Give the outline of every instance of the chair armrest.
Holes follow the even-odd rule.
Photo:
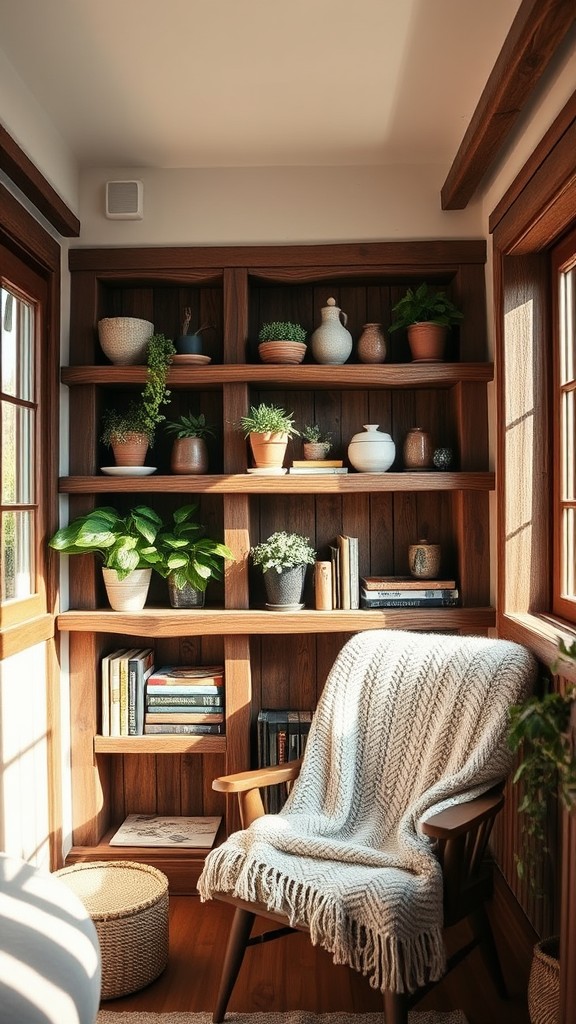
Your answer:
[[[298,759],[284,764],[266,767],[216,778],[212,783],[212,788],[218,792],[229,793],[236,793],[245,792],[257,788],[266,787],[280,783],[294,781],[298,776],[303,759]]]
[[[420,823],[421,831],[426,835],[433,838],[447,840],[455,838],[475,828],[484,821],[495,816],[504,804],[504,798],[502,791],[485,794],[463,804],[455,805],[440,812]]]

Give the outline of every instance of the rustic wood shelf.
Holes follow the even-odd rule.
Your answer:
[[[477,608],[448,607],[444,608],[373,609],[320,611],[305,609],[297,612],[285,613],[254,609],[241,610],[204,608],[197,611],[186,609],[157,609],[146,607],[141,611],[133,613],[115,612],[108,608],[92,610],[72,610],[60,613],[57,618],[58,629],[64,632],[86,632],[120,634],[146,638],[199,636],[217,636],[225,632],[231,635],[262,635],[316,633],[342,633],[383,628],[429,630],[438,629],[450,629],[464,631],[468,628],[489,628],[495,625],[495,610],[489,607]]]
[[[395,473],[354,473],[342,474],[266,476],[241,474],[195,476],[177,475],[153,475],[143,478],[115,476],[76,476],[59,478],[59,492],[68,494],[115,493],[141,493],[280,494],[338,494],[371,493],[375,492],[492,491],[495,486],[495,474],[491,472],[408,472]]]
[[[221,735],[212,735],[200,736],[181,734],[168,734],[162,735],[151,735],[112,737],[98,735],[94,736],[94,752],[99,753],[124,754],[185,754],[226,753],[226,737]]]

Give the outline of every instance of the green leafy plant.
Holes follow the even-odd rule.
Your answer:
[[[206,422],[204,414],[200,414],[195,417],[190,411],[187,415],[183,414],[175,421],[166,421],[164,428],[168,434],[173,436],[177,439],[190,438],[205,438],[209,436],[214,437],[214,429]]]
[[[572,706],[576,696],[576,685],[570,684],[563,693],[550,690],[550,681],[545,679],[542,694],[533,695],[524,702],[511,708],[508,739],[512,750],[519,753],[521,759],[512,781],[520,785],[521,797],[518,809],[523,818],[525,835],[529,838],[527,863],[517,855],[516,862],[519,876],[523,878],[527,866],[531,875],[533,855],[536,851],[547,853],[547,815],[549,798],[553,795],[569,810],[576,800],[576,757],[573,752],[569,726]],[[552,668],[554,672],[560,667],[563,659],[576,662],[576,643],[566,646],[560,639],[559,656]]]
[[[259,342],[277,340],[305,343],[306,339],[306,331],[298,324],[290,322],[284,322],[274,321],[262,325],[259,334]]]
[[[331,433],[327,431],[323,431],[321,427],[317,424],[310,425],[306,425],[301,432],[301,435],[304,441],[316,444],[320,444],[325,448],[326,454],[332,447],[332,437]]]
[[[391,308],[396,317],[388,330],[395,331],[401,328],[406,328],[415,323],[431,322],[449,327],[459,322],[463,316],[454,303],[442,291],[436,292],[427,283],[422,283],[414,290],[409,287],[403,297]]]
[[[102,442],[109,446],[113,443],[124,443],[130,433],[140,433],[147,437],[149,445],[153,446],[156,426],[166,418],[160,410],[169,401],[170,393],[166,385],[167,376],[172,357],[176,351],[173,342],[162,334],[155,334],[149,339],[147,353],[147,379],[139,400],[131,400],[124,412],[115,408],[106,409],[102,417],[103,431],[101,437]]]
[[[103,567],[117,570],[119,580],[125,579],[133,570],[153,567],[158,555],[155,542],[163,520],[148,506],[137,506],[124,515],[113,507],[99,507],[84,515],[75,519],[66,526],[59,529],[49,541],[49,546],[63,554],[70,555],[92,553],[101,558]]]
[[[162,526],[156,538],[157,556],[152,568],[164,578],[170,576],[178,590],[189,584],[198,590],[204,592],[210,579],[221,579],[223,574],[223,563],[225,559],[234,560],[234,555],[228,546],[205,536],[205,527],[197,521],[198,504],[193,503],[174,510],[171,524]]]
[[[272,569],[279,573],[286,569],[305,564],[314,564],[316,554],[307,537],[296,533],[288,533],[284,531],[278,531],[270,536],[267,540],[251,548],[250,552],[254,565],[260,565],[264,574]]]
[[[246,416],[241,417],[238,428],[243,431],[246,438],[252,433],[283,433],[289,436],[298,436],[299,432],[293,421],[293,413],[288,413],[280,407],[263,403],[256,407],[252,406]]]

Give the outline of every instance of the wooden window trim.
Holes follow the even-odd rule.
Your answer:
[[[562,597],[561,588],[561,571],[562,547],[560,526],[562,518],[561,507],[561,469],[562,461],[558,456],[561,450],[561,443],[559,415],[555,413],[553,425],[553,449],[557,456],[554,460],[553,477],[553,508],[552,517],[554,541],[553,546],[553,568],[552,609],[554,614],[566,619],[576,628],[576,600]],[[574,230],[553,249],[551,273],[553,296],[553,379],[552,384],[553,394],[552,407],[555,407],[561,391],[560,379],[559,336],[560,326],[559,291],[558,287],[560,276],[570,263],[574,273],[574,255],[576,251],[576,230]]]
[[[80,221],[64,202],[58,194],[4,127],[0,125],[0,168],[45,217],[50,224],[64,237],[78,237],[80,233]]]

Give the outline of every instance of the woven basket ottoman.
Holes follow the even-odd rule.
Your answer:
[[[166,966],[168,957],[168,879],[161,871],[149,865],[128,861],[78,863],[54,873],[81,899],[95,926],[101,950],[102,972],[102,999],[113,999],[141,989],[156,979]]]

